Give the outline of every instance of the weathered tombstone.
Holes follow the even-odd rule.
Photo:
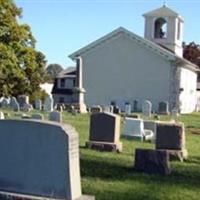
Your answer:
[[[175,158],[177,158],[182,161],[182,160],[187,158],[187,151],[185,148],[185,136],[184,125],[181,123],[173,123],[159,122],[158,124],[157,122],[156,141],[156,149],[164,149],[169,151],[171,160],[172,159]]]
[[[167,114],[168,116],[169,112],[169,103],[165,101],[161,101],[163,102],[159,102],[158,109],[158,113],[161,114]]]
[[[152,112],[152,104],[149,100],[145,100],[142,106],[142,111],[145,116],[150,117]]]
[[[9,99],[8,99],[4,97],[3,98],[1,102],[1,107],[3,108],[7,108],[8,107],[10,102]]]
[[[45,98],[44,105],[44,111],[49,112],[53,111],[53,101],[52,97],[48,96]]]
[[[0,111],[0,120],[5,119],[4,113]]]
[[[61,123],[62,121],[62,113],[58,111],[53,111],[49,113],[49,120],[52,121],[58,122]]]
[[[107,112],[110,113],[110,106],[102,106],[102,108],[103,112]],[[94,112],[93,111],[93,113],[94,113]]]
[[[12,197],[16,195],[20,198],[20,194],[25,194],[28,199],[49,199],[86,200],[94,200],[94,197],[86,196],[82,195],[81,190],[79,158],[79,150],[78,135],[75,130],[75,129],[68,125],[63,125],[51,122],[46,122],[27,120],[0,120],[0,156],[3,161],[1,164],[0,177],[0,186],[1,196],[8,194]]]
[[[119,141],[120,137],[120,116],[109,113],[96,113],[91,115],[90,122],[90,133],[89,140],[86,144],[87,147],[94,149],[105,151],[114,151],[121,152],[122,150],[122,143]]]
[[[99,113],[103,111],[101,106],[97,105],[99,106],[92,106],[90,110],[90,111],[92,114],[97,113]]]
[[[127,103],[125,105],[125,113],[126,115],[130,115],[131,113],[131,104]]]
[[[15,97],[11,97],[10,106],[15,112],[21,111],[20,110],[20,108],[19,103],[18,103],[16,98]]]
[[[31,119],[42,120],[44,120],[44,116],[42,114],[38,113],[34,114],[32,114]]]
[[[114,106],[113,109],[113,113],[116,114],[120,114],[121,112],[120,108],[118,106]]]
[[[20,95],[17,97],[18,101],[18,102],[20,106],[20,108],[24,107],[24,104],[29,104],[29,96],[25,95]]]
[[[138,101],[136,100],[134,100],[133,105],[133,110],[134,112],[138,112]]]
[[[167,151],[163,150],[142,149],[136,149],[135,154],[135,164],[134,166],[135,170],[142,172],[148,173],[150,174],[154,174],[169,175],[171,172],[169,159],[169,155]]]
[[[126,117],[125,119],[125,123],[124,127],[123,136],[128,137],[126,138],[130,138],[142,141],[145,140],[152,140],[154,135],[153,136],[153,132],[150,130],[145,130],[144,128],[144,124],[142,119],[138,119],[130,118]]]
[[[36,99],[34,104],[35,106],[36,111],[37,110],[41,110],[42,108],[42,101],[40,99]]]

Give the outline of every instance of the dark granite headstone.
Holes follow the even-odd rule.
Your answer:
[[[156,174],[167,175],[171,173],[170,167],[169,156],[168,152],[164,150],[160,150],[142,149],[136,149],[135,156],[135,166],[134,166],[137,171],[143,172],[151,174]]]
[[[92,106],[90,110],[90,112],[94,114],[95,113],[99,113],[103,111],[101,106]]]
[[[90,144],[87,143],[86,146],[92,148],[91,143],[93,144],[97,144],[94,146],[99,146],[96,149],[99,149],[99,147],[100,146],[102,150],[108,150],[110,147],[110,150],[119,150],[120,152],[121,148],[121,143],[119,142],[120,134],[120,116],[114,114],[108,113],[97,113],[91,115],[90,124],[90,133],[89,142]]]
[[[169,114],[169,106],[168,102],[162,101],[163,102],[159,102],[158,109],[158,113],[161,114]]]
[[[185,138],[184,125],[180,123],[169,123],[159,122],[158,124],[157,122],[156,139],[156,149],[163,149],[170,150],[170,158],[175,156],[173,155],[182,155],[182,158],[187,158],[187,151],[185,148]],[[181,160],[183,160],[182,159],[178,159]],[[179,156],[177,157],[179,158]]]
[[[116,114],[120,114],[121,112],[120,108],[118,106],[114,106],[113,109],[113,113]]]

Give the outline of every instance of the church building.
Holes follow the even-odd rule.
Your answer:
[[[106,105],[115,104],[123,110],[126,103],[130,103],[134,109],[133,111],[138,111],[142,110],[142,105],[145,100],[151,101],[153,110],[157,111],[159,102],[164,101],[169,102],[169,110],[177,109],[182,113],[189,113],[195,111],[196,103],[197,99],[196,95],[198,67],[187,60],[183,58],[183,50],[182,46],[183,38],[183,29],[184,19],[178,14],[165,5],[162,7],[144,14],[145,24],[144,38],[135,34],[127,29],[120,27],[88,45],[78,50],[69,56],[73,60],[77,62],[76,66],[77,74],[77,89],[79,96],[79,102],[84,110],[85,106],[100,105]]]

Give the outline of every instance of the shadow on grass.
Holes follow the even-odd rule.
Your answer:
[[[128,166],[118,160],[114,161],[109,159],[104,159],[95,157],[92,159],[86,159],[88,158],[81,159],[81,171],[82,177],[95,179],[95,178],[99,179],[103,181],[126,181],[135,182],[139,182],[143,184],[151,184],[160,185],[169,187],[172,185],[176,185],[182,187],[186,187],[190,189],[195,188],[200,188],[200,169],[199,171],[200,158],[196,157],[191,158],[190,160],[185,163],[172,163],[172,171],[171,175],[167,176],[156,175],[152,175],[136,172],[132,166]],[[191,165],[191,163],[194,164],[196,165]]]

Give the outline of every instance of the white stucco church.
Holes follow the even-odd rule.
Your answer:
[[[183,26],[184,22],[182,17],[177,13],[165,5],[160,8],[144,14],[145,24],[144,38],[137,35],[122,27],[117,29],[68,56],[73,60],[77,60],[77,71],[78,77],[77,86],[79,89],[79,103],[89,106],[96,105],[109,105],[113,102],[123,109],[126,102],[130,103],[134,108],[137,104],[137,110],[142,110],[142,103],[146,100],[152,101],[153,110],[157,111],[159,102],[164,101],[168,101],[170,110],[176,108],[182,113],[189,113],[194,111],[196,106],[197,70],[197,66],[183,58],[183,51],[182,47],[183,35]]]

